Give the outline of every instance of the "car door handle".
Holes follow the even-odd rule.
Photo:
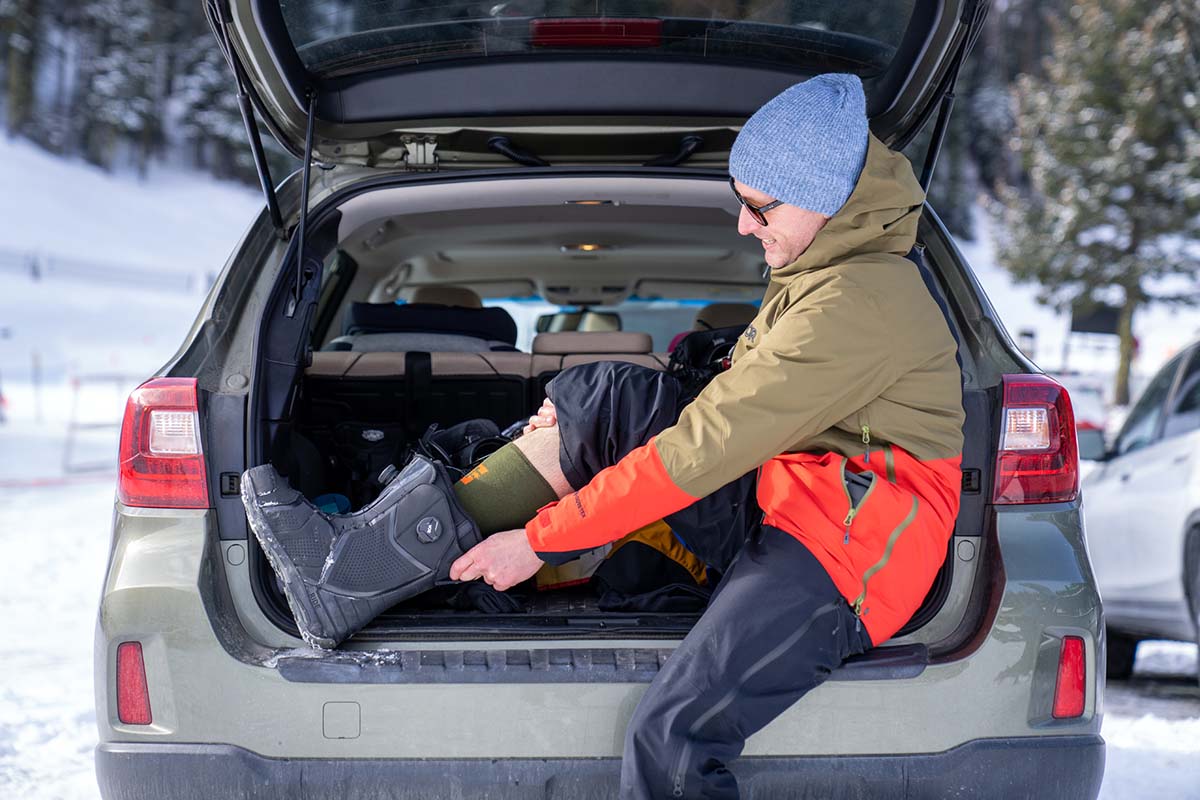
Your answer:
[[[1172,460],[1172,464],[1180,464],[1184,463],[1188,461],[1190,457],[1190,453],[1185,453],[1175,456]]]
[[[1119,480],[1122,482],[1128,481],[1131,477],[1132,473],[1124,473],[1119,476]]]

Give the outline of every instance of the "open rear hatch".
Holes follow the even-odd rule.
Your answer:
[[[210,22],[251,102],[284,148],[302,157],[310,111],[314,122],[312,156],[319,162],[419,169],[583,163],[723,166],[738,126],[763,103],[793,83],[825,71],[853,72],[864,80],[873,132],[892,147],[902,147],[937,109],[983,19],[985,0],[834,0],[736,3],[725,0],[535,0],[392,4],[303,0],[207,0]]]
[[[940,105],[944,122],[958,69],[983,19],[985,0],[852,0],[734,4],[725,0],[659,0],[642,3],[556,0],[498,3],[412,3],[398,9],[382,3],[271,0],[207,0],[209,20],[235,75],[241,108],[275,227],[285,239],[291,234],[277,205],[251,105],[283,146],[304,159],[297,227],[261,333],[253,416],[271,428],[290,425],[295,393],[302,380],[323,268],[322,258],[336,246],[337,210],[316,214],[306,236],[311,164],[360,165],[406,170],[527,166],[649,167],[647,176],[685,163],[724,171],[730,146],[742,122],[773,95],[810,75],[837,70],[863,77],[873,132],[893,147],[903,146]],[[535,598],[531,612],[513,618],[513,634],[577,635],[592,625],[591,635],[626,635],[632,630],[675,635],[690,626],[694,615],[613,615],[602,612],[586,597]],[[386,613],[364,635],[364,640],[389,640],[407,635],[473,635],[462,616],[414,606]],[[292,627],[278,596],[271,597],[269,567],[257,558],[255,591],[264,610],[284,629]],[[494,637],[499,619],[481,614],[475,635]],[[939,579],[926,605],[935,614],[946,587]]]

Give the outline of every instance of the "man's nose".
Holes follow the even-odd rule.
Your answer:
[[[756,231],[762,227],[744,206],[741,205],[738,220],[738,225],[737,230],[740,235],[752,235]]]

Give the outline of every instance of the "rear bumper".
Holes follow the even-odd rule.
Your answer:
[[[174,800],[252,797],[262,800],[306,800],[310,798],[473,798],[609,798],[617,796],[618,759],[269,759],[237,746],[218,745],[104,743],[96,748],[95,763],[102,799],[109,800],[153,797]],[[1030,796],[1093,800],[1100,791],[1106,748],[1100,735],[978,739],[940,753],[888,756],[748,757],[733,763],[745,798],[787,797],[801,786],[805,796],[871,798],[1006,798]]]

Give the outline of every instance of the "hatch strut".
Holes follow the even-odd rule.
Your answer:
[[[317,94],[315,89],[309,89],[306,98],[308,102],[301,194],[300,210],[297,231],[297,266],[294,293],[285,312],[287,317],[292,317],[299,306],[303,291],[310,276],[306,269],[305,260],[306,225],[309,207],[309,188],[311,172],[315,116],[315,109]]]
[[[247,86],[248,80],[234,54],[227,27],[232,24],[226,5],[216,0],[210,0],[206,5],[206,18],[218,42],[218,46],[234,74],[237,89],[236,98],[246,131],[258,175],[272,223],[279,238],[286,239],[286,233],[257,124],[255,120]]]
[[[920,185],[924,191],[928,192],[943,140],[947,132],[950,115],[954,104],[955,96],[954,90],[957,76],[956,74],[950,81],[948,88],[942,97],[935,125],[928,148],[920,179]]]
[[[543,167],[551,166],[551,164],[532,152],[514,143],[506,136],[496,135],[489,138],[487,144],[489,149],[506,157],[515,162],[526,166]]]
[[[971,3],[964,6],[963,16],[960,21],[968,25],[968,39],[958,51],[950,68],[950,78],[945,92],[942,96],[937,118],[928,148],[919,183],[924,191],[928,191],[943,141],[947,132],[950,116],[954,104],[956,83],[964,61],[978,39],[987,13],[988,3],[977,3],[972,7]]]
[[[683,136],[675,153],[660,156],[644,163],[643,166],[650,167],[670,167],[677,166],[685,161],[703,145],[704,141],[702,137],[692,134]]]

